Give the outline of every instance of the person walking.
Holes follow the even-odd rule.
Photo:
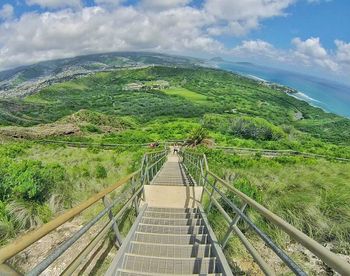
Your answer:
[[[173,149],[173,154],[178,154],[179,149],[177,145],[175,143]]]

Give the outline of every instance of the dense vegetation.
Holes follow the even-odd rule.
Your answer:
[[[350,239],[350,206],[344,202],[350,202],[350,163],[344,163],[319,159],[307,159],[299,157],[284,157],[268,158],[257,155],[243,157],[218,150],[209,150],[203,147],[199,152],[205,152],[211,169],[239,189],[310,236],[323,243],[330,243],[334,251],[350,255],[350,244],[346,241]],[[252,218],[256,217],[256,222],[271,235],[283,244],[289,240],[288,236],[274,229],[266,228],[266,222],[250,210]]]
[[[219,70],[209,69],[189,69],[165,67],[150,67],[145,69],[123,70],[107,73],[100,73],[73,81],[53,85],[43,90],[39,93],[21,100],[0,100],[0,123],[10,125],[31,125],[52,122],[82,109],[88,109],[112,115],[128,115],[135,116],[141,122],[147,122],[159,116],[169,116],[185,118],[197,118],[206,113],[213,112],[222,114],[231,113],[262,118],[276,125],[292,125],[297,129],[310,133],[314,137],[320,138],[325,141],[340,143],[348,142],[350,138],[350,124],[349,120],[321,110],[269,87],[260,85],[255,81],[230,73]],[[151,81],[154,80],[167,80],[172,88],[163,92],[158,90],[124,90],[125,86],[130,83]],[[304,120],[298,120],[296,112],[301,112]]]
[[[195,145],[205,141],[211,145],[231,146],[264,149],[287,149],[346,158],[350,158],[350,120],[321,110],[253,80],[216,69],[198,68],[149,67],[147,68],[101,73],[71,81],[53,85],[23,99],[0,99],[0,134],[5,142],[0,151],[0,241],[4,242],[22,230],[34,227],[52,218],[57,211],[73,205],[112,183],[118,178],[135,169],[145,149],[137,145],[154,141],[187,140],[188,144]],[[212,149],[198,148],[207,154],[211,168],[241,190],[259,201],[297,227],[321,242],[331,242],[336,251],[349,254],[350,208],[345,203],[350,201],[350,163],[340,163],[332,160],[295,157],[264,158],[259,154],[244,157]],[[114,150],[104,150],[94,147],[83,149],[37,143],[39,138],[92,143],[97,144],[129,144]],[[168,87],[153,87],[159,80],[169,83]],[[15,143],[13,138],[26,138]]]
[[[72,206],[113,183],[122,176],[135,170],[134,164],[138,163],[144,151],[143,149],[134,149],[114,151],[105,151],[97,148],[81,149],[43,145],[28,142],[22,143],[8,143],[2,146],[0,152],[0,244],[14,236],[20,231],[32,228],[49,221],[58,211]]]

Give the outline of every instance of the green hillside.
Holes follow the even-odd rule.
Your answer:
[[[266,206],[320,242],[331,244],[335,251],[350,254],[350,207],[344,203],[350,201],[350,162],[335,161],[331,157],[350,158],[350,120],[321,110],[251,79],[220,70],[205,68],[160,67],[129,69],[99,73],[71,81],[53,85],[23,99],[14,98],[0,99],[0,136],[3,142],[0,152],[0,242],[5,243],[22,231],[35,227],[49,220],[60,210],[70,207],[137,168],[142,154],[150,149],[137,144],[166,141],[205,138],[206,144],[221,146],[259,149],[288,150],[325,155],[328,158],[306,158],[299,156],[267,157],[258,152],[243,156],[221,150],[199,146],[194,150],[206,152],[211,168],[238,188]],[[43,139],[50,140],[84,142],[92,145],[81,149],[58,145],[38,143]],[[112,150],[101,149],[98,144],[136,144],[116,147]],[[287,240],[286,236],[278,236],[279,240]],[[260,220],[259,225],[264,229],[264,222]]]

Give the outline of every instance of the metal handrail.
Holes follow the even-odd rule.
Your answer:
[[[350,264],[342,260],[335,254],[284,220],[242,192],[237,189],[215,174],[209,170],[207,159],[205,154],[201,154],[185,151],[180,153],[181,154],[185,163],[188,161],[192,162],[188,167],[196,165],[196,164],[193,160],[197,159],[197,163],[201,165],[204,173],[200,177],[204,179],[204,189],[207,193],[211,193],[205,188],[205,183],[209,183],[208,177],[211,176],[215,182],[219,183],[237,196],[245,203],[262,215],[262,216],[289,235],[293,239],[298,242],[317,256],[330,267],[342,275],[350,275]],[[220,190],[213,185],[213,191],[220,192]],[[209,200],[213,199],[212,194]],[[240,211],[236,209],[236,214]]]
[[[261,153],[262,155],[275,156],[299,156],[307,158],[319,158],[328,159],[345,162],[350,162],[350,158],[346,158],[328,155],[319,154],[306,152],[296,151],[297,150],[282,149],[278,150],[258,148],[231,147],[219,146],[215,146],[214,149],[219,150],[230,150],[234,152],[247,153],[251,152],[252,153]]]
[[[120,211],[125,211],[127,206],[134,202],[136,210],[138,209],[136,198],[143,192],[143,186],[148,184],[159,170],[165,161],[169,149],[166,150],[151,152],[144,155],[142,163],[142,168],[134,172],[123,178],[115,184],[94,195],[85,201],[67,211],[63,214],[35,230],[26,234],[0,249],[0,264],[4,264],[8,260],[16,255],[69,220],[78,215],[100,200],[105,200],[110,193],[130,182],[132,186],[121,194],[123,195],[131,190],[132,196]],[[106,207],[92,220],[59,247],[41,263],[32,270],[28,275],[37,275],[45,269],[87,231],[91,227],[107,213],[111,215],[112,209],[120,199],[118,198]],[[110,223],[107,224],[108,229],[116,223],[116,219],[120,216],[120,212],[115,216],[110,217]],[[73,268],[77,268],[76,264],[77,260],[73,260],[72,264],[68,266],[70,272]],[[102,232],[107,233],[105,224],[95,238]],[[94,246],[88,245],[90,251],[84,253],[90,253]],[[114,226],[112,230],[118,231]],[[78,255],[77,259],[82,256]],[[1,273],[1,265],[0,267],[0,275]],[[118,232],[116,236],[120,235]]]

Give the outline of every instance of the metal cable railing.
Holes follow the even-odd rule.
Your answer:
[[[139,210],[139,204],[141,200],[145,201],[144,186],[150,183],[162,166],[166,160],[168,149],[145,154],[142,160],[141,168],[137,171],[127,176],[112,186],[107,188],[95,195],[46,224],[35,230],[30,232],[0,249],[0,276],[11,268],[5,264],[7,261],[51,232],[63,224],[96,204],[102,200],[104,207],[98,214],[70,237],[57,247],[43,260],[25,275],[38,275],[44,271],[90,229],[99,222],[101,226],[95,235],[80,253],[63,271],[62,275],[71,275],[84,261],[89,254],[106,235],[112,230],[114,234],[116,244],[119,248],[124,240],[119,230],[119,222],[126,212],[132,208],[137,214]],[[126,188],[113,199],[108,196],[119,188]],[[107,221],[102,220],[108,216]],[[117,214],[113,213],[117,210]]]
[[[254,200],[231,185],[209,170],[208,163],[205,154],[194,153],[187,150],[180,153],[182,157],[182,161],[184,165],[198,185],[203,186],[203,195],[200,203],[206,202],[205,211],[209,214],[213,206],[219,211],[227,225],[226,233],[219,243],[224,249],[233,232],[234,232],[251,255],[264,273],[267,275],[275,275],[274,270],[270,267],[250,241],[248,236],[243,233],[247,230],[242,227],[245,226],[256,234],[296,275],[306,275],[302,268],[290,257],[265,233],[257,226],[245,211],[249,207],[256,212],[269,223],[290,236],[294,240],[309,250],[324,262],[330,267],[342,275],[350,275],[350,264],[342,260],[335,254],[317,242],[276,215]],[[227,195],[234,196],[229,198]],[[234,214],[233,218],[230,214]]]
[[[320,158],[339,161],[344,162],[350,162],[350,158],[346,158],[329,155],[317,154],[313,153],[303,152],[292,150],[276,150],[257,148],[249,148],[233,147],[215,146],[214,149],[227,151],[230,152],[243,155],[248,154],[260,154],[266,156],[272,157],[287,156],[298,156],[306,158]]]

